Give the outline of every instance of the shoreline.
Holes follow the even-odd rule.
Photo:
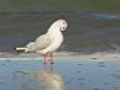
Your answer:
[[[64,61],[63,60],[65,61],[70,60],[74,60],[89,61],[113,61],[115,60],[120,61],[120,54],[118,53],[100,53],[86,54],[81,54],[73,52],[56,52],[58,53],[54,53],[54,57],[55,61],[58,60]],[[7,53],[3,53],[1,54],[0,52],[0,61],[4,60],[17,61],[21,61],[25,60],[23,61],[28,60],[43,60],[43,56],[35,53],[27,53],[15,54]]]

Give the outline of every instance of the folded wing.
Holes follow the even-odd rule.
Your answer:
[[[26,47],[28,50],[29,51],[39,51],[44,49],[49,46],[52,42],[52,41],[49,35],[48,34],[44,34],[44,35],[38,37],[35,41],[36,42],[31,42],[26,45]]]

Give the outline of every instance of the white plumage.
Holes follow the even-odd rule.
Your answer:
[[[28,43],[25,47],[17,47],[16,50],[19,51],[31,52],[35,52],[40,53],[45,55],[50,54],[52,54],[52,52],[56,51],[60,46],[62,43],[64,39],[63,36],[62,31],[65,31],[68,26],[67,22],[65,20],[61,19],[60,19],[56,21],[50,26],[50,27],[47,32],[47,33],[44,34],[40,36],[33,42]]]

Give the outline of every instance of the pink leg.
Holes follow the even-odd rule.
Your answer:
[[[53,59],[53,53],[50,53],[50,58],[51,64],[54,64]]]
[[[47,54],[44,54],[44,64],[46,64],[47,56]]]
[[[53,72],[53,64],[51,64],[50,69],[51,72]]]
[[[44,63],[44,71],[46,71],[47,67],[46,63]]]

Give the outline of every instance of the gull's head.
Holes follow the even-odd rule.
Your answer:
[[[54,24],[58,26],[60,30],[61,31],[65,31],[68,26],[67,22],[63,19],[60,19],[56,21],[55,22]]]

